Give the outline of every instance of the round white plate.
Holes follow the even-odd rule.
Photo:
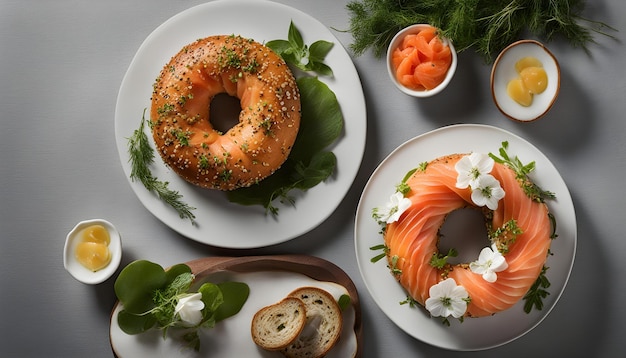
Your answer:
[[[378,306],[394,323],[411,336],[429,344],[446,349],[463,351],[480,350],[496,347],[517,339],[537,326],[553,308],[564,290],[573,265],[576,248],[576,220],[573,204],[567,187],[553,164],[534,145],[511,133],[491,126],[470,124],[444,127],[414,138],[401,145],[386,158],[375,171],[365,187],[357,209],[355,228],[355,243],[358,265],[366,286]],[[505,311],[490,317],[466,319],[461,323],[452,318],[450,327],[444,326],[438,318],[430,318],[426,310],[398,304],[407,298],[406,292],[392,276],[384,259],[372,264],[370,260],[381,251],[373,251],[369,248],[383,243],[379,225],[372,217],[372,208],[384,205],[406,173],[421,163],[447,154],[475,152],[497,154],[503,140],[510,142],[508,151],[511,156],[517,155],[524,164],[535,160],[537,169],[530,175],[535,183],[545,190],[550,190],[556,194],[556,200],[549,200],[547,204],[557,221],[557,238],[553,241],[551,249],[554,255],[549,258],[546,265],[550,267],[546,274],[551,283],[550,294],[544,301],[543,311],[532,310],[528,315],[523,310],[523,301]]]
[[[122,166],[128,178],[131,170],[128,152],[128,139],[139,126],[144,109],[149,108],[152,88],[155,79],[167,61],[185,45],[199,38],[220,34],[236,34],[262,42],[287,38],[290,20],[298,27],[306,44],[319,40],[331,41],[335,44],[325,61],[334,70],[334,78],[319,77],[336,94],[344,116],[344,132],[331,149],[337,158],[337,169],[331,178],[304,193],[294,192],[295,206],[278,204],[280,214],[275,218],[260,206],[247,207],[229,202],[223,192],[199,188],[187,183],[164,165],[156,151],[153,173],[159,180],[168,182],[171,189],[179,191],[186,203],[193,207],[197,225],[192,225],[189,220],[180,218],[177,212],[165,204],[139,182],[129,181],[134,192],[145,207],[170,228],[191,239],[214,246],[230,248],[256,248],[284,242],[310,231],[330,216],[341,202],[354,181],[363,156],[366,134],[366,108],[360,79],[350,57],[339,41],[326,26],[305,13],[287,6],[267,1],[243,0],[218,0],[193,7],[172,17],[151,33],[137,51],[122,82],[117,101],[115,117],[115,135]]]

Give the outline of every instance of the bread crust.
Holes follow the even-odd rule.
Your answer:
[[[302,331],[305,326],[306,320],[306,311],[305,304],[300,300],[294,297],[287,297],[279,302],[269,306],[264,307],[256,313],[253,317],[251,325],[251,334],[255,344],[266,350],[274,351],[283,349],[292,343]]]
[[[302,287],[295,290],[288,295],[291,297],[295,297],[303,301],[306,308],[307,326],[295,341],[281,351],[287,358],[317,358],[325,356],[332,347],[336,344],[340,337],[342,329],[343,320],[341,310],[336,300],[329,292],[317,287]]]

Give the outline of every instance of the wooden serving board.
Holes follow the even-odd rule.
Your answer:
[[[301,274],[315,280],[330,282],[343,286],[349,293],[355,314],[353,327],[357,342],[357,349],[355,357],[360,357],[362,353],[362,318],[359,298],[357,290],[351,278],[340,268],[334,264],[321,258],[305,255],[271,255],[265,256],[223,257],[206,257],[186,262],[196,276],[196,280],[200,281],[205,277],[221,272],[245,273],[266,272],[277,271]]]

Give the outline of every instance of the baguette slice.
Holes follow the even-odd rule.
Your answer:
[[[253,340],[257,345],[266,350],[273,351],[280,350],[290,345],[298,336],[304,328],[306,321],[306,309],[304,303],[300,300],[294,297],[287,297],[279,302],[265,307],[258,311],[253,317],[251,325],[251,332]]]
[[[289,294],[289,297],[295,297],[304,302],[306,309],[306,326],[299,335],[296,340],[280,351],[285,356],[291,358],[299,358],[303,357],[310,358],[323,357],[333,347],[340,337],[343,322],[341,310],[338,304],[332,295],[325,290],[315,287],[302,287]]]

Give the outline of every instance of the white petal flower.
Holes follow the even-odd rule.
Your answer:
[[[455,168],[458,173],[456,187],[462,189],[469,187],[473,189],[477,187],[479,178],[490,173],[492,170],[495,162],[489,155],[474,152],[461,158],[455,165]]]
[[[389,202],[383,207],[376,208],[374,211],[374,216],[381,222],[385,222],[388,224],[392,223],[398,220],[402,214],[410,207],[412,203],[410,199],[406,198],[403,194],[399,192],[395,192],[390,198]]]
[[[479,206],[486,206],[493,211],[497,209],[499,200],[505,196],[505,192],[501,187],[499,181],[490,175],[483,175],[478,180],[478,186],[472,190],[471,198],[474,203]]]
[[[432,316],[439,317],[447,317],[451,315],[456,318],[462,317],[465,313],[467,309],[467,302],[469,296],[465,288],[457,285],[455,280],[451,278],[448,278],[429,288],[429,297],[425,302],[425,306]]]
[[[508,266],[506,260],[494,244],[490,247],[486,247],[481,250],[478,260],[470,263],[469,266],[471,271],[478,274],[481,274],[486,281],[492,283],[497,280],[497,274],[495,273],[505,270]]]
[[[202,310],[204,307],[204,303],[202,300],[202,293],[190,293],[179,296],[177,304],[175,308],[175,314],[178,314],[181,320],[186,324],[190,326],[194,326],[200,323],[203,317]]]

